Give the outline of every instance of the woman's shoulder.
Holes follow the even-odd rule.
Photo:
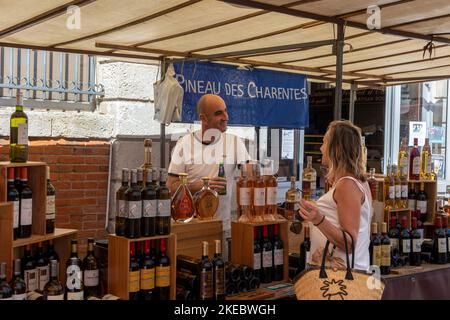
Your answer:
[[[365,183],[365,182],[359,180],[354,177],[350,176],[344,176],[336,183],[335,190],[343,195],[353,196],[358,193],[363,194],[363,190],[360,187],[365,188],[363,187]]]

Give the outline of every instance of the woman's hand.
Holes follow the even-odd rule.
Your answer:
[[[322,220],[324,216],[319,210],[317,206],[311,202],[303,199],[301,199],[300,202],[300,208],[299,213],[302,218],[306,221],[310,221],[311,222],[315,225],[322,221]]]

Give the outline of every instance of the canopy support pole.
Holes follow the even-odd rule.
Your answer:
[[[165,156],[166,152],[166,145],[165,147],[166,141],[166,128],[165,123],[161,123],[160,126],[160,168],[165,168],[166,166],[165,160],[166,160]],[[168,65],[165,58],[161,60],[161,74],[160,79],[163,80],[167,69]]]
[[[355,100],[356,102],[357,92],[357,84],[353,82],[351,85],[349,103],[349,121],[354,122]]]
[[[336,43],[334,48],[336,56],[336,82],[335,93],[334,116],[334,120],[341,119],[342,115],[342,93],[343,71],[343,57],[344,35],[344,24],[337,24],[337,38]]]

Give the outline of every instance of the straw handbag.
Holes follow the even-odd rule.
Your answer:
[[[334,269],[325,267],[326,258],[328,250],[331,241],[327,241],[323,255],[322,262],[320,267],[312,267],[300,274],[294,286],[296,294],[298,300],[380,300],[384,289],[384,283],[379,279],[365,272],[357,270],[352,270],[354,266],[354,246],[352,238],[352,263],[350,266],[349,251],[348,253],[346,232],[342,231],[346,246],[346,255],[347,269]]]

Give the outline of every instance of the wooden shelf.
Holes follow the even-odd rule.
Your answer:
[[[391,213],[402,212],[408,212],[412,210],[408,208],[397,208],[399,209],[396,209],[386,210]]]
[[[233,223],[247,225],[256,227],[260,226],[269,225],[279,224],[289,222],[287,219],[279,219],[272,221],[254,222],[235,222]]]
[[[22,239],[18,239],[13,241],[13,248],[15,248],[37,243],[46,241],[58,238],[67,236],[72,235],[77,233],[77,229],[67,229],[55,228],[55,232],[45,235],[33,235],[29,238]]]
[[[7,161],[1,161],[0,164],[0,166],[13,167],[25,167],[42,166],[46,166],[47,164],[43,162],[33,162],[31,161],[23,163],[14,163]]]
[[[421,182],[426,183],[435,183],[438,181],[436,180],[408,180],[408,183],[423,183]]]

